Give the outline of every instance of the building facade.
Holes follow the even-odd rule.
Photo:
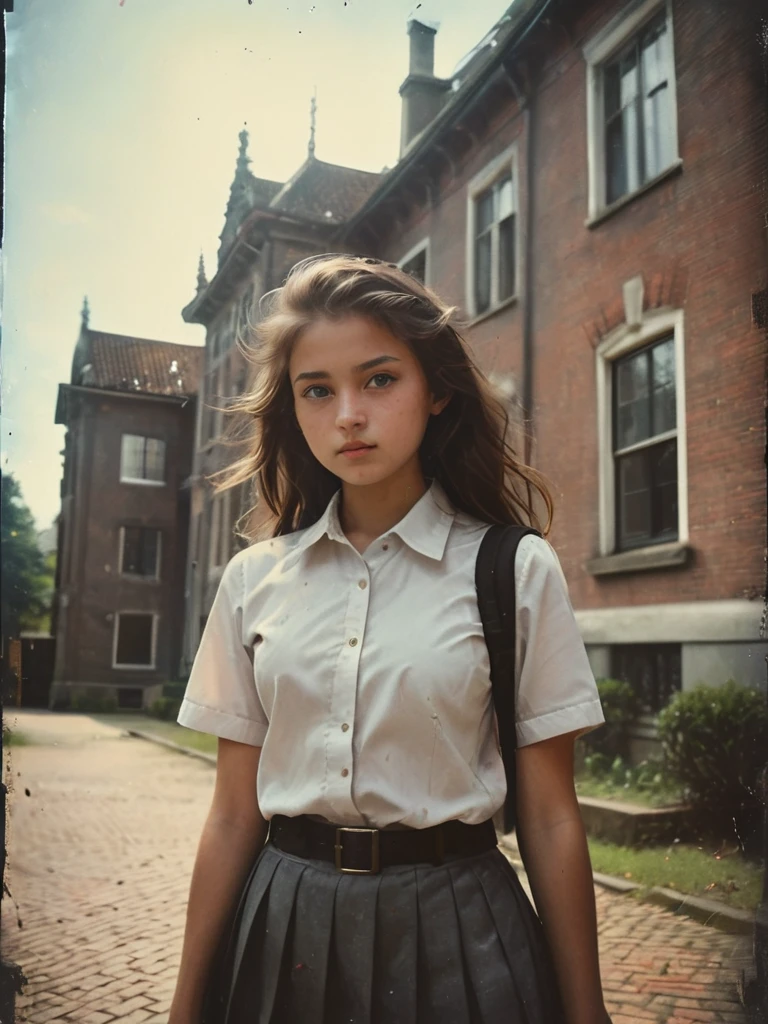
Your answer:
[[[332,245],[315,235],[316,250],[342,249],[398,261],[462,311],[476,358],[508,400],[521,455],[550,479],[557,504],[552,537],[564,567],[574,608],[597,676],[631,680],[646,710],[636,749],[653,736],[652,717],[678,689],[729,680],[765,689],[767,647],[762,631],[766,511],[764,390],[765,328],[753,315],[768,281],[765,199],[768,130],[755,5],[723,0],[518,0],[447,80],[434,76],[434,27],[411,21],[409,72],[401,88],[403,113],[400,161],[336,227]],[[295,246],[255,290],[275,286],[300,248]]]
[[[183,649],[183,669],[190,669],[224,566],[239,545],[235,530],[237,519],[250,505],[250,494],[243,490],[216,494],[211,478],[233,459],[234,451],[227,441],[229,422],[226,412],[228,400],[244,391],[253,365],[245,353],[251,344],[251,328],[259,314],[259,299],[280,284],[293,264],[305,256],[328,249],[340,225],[363,204],[380,179],[380,175],[317,160],[312,139],[306,160],[287,183],[276,182],[254,176],[249,167],[247,132],[243,131],[220,243],[216,273],[208,282],[201,258],[195,299],[181,313],[186,321],[205,325],[206,331],[204,366],[196,426],[194,466],[190,481],[191,511],[185,592],[186,610]]]
[[[189,515],[188,479],[191,469],[197,391],[202,362],[202,348],[102,333],[90,329],[86,306],[69,383],[60,385],[55,421],[66,426],[53,631],[56,637],[56,657],[50,702],[53,707],[67,706],[74,695],[90,698],[115,697],[120,708],[146,707],[161,691],[163,682],[179,677],[183,623],[183,591]]]
[[[564,566],[576,614],[597,676],[631,680],[651,718],[679,688],[736,681],[765,690],[767,645],[761,631],[765,577],[766,506],[764,393],[765,327],[752,316],[768,279],[765,209],[768,127],[754,4],[680,0],[554,3],[518,1],[457,74],[436,114],[412,137],[408,129],[408,103],[432,70],[433,35],[423,26],[411,27],[411,71],[404,85],[403,152],[400,162],[345,230],[346,245],[412,266],[418,253],[427,282],[468,316],[470,340],[484,369],[503,385],[525,431],[520,452],[550,479],[557,504],[552,538]]]

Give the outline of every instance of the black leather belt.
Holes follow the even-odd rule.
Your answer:
[[[455,820],[424,829],[390,830],[356,827],[345,827],[318,822],[306,816],[290,817],[275,815],[270,821],[269,841],[282,851],[303,857],[331,861],[341,873],[375,874],[387,866],[425,863],[438,865],[449,859],[476,855],[493,849],[497,844],[495,828],[490,819],[480,825],[471,825]]]

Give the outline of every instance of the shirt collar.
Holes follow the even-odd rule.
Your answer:
[[[423,495],[402,519],[387,533],[397,535],[413,550],[437,561],[442,559],[449,534],[456,513],[440,484],[435,480]],[[341,494],[340,490],[335,493],[322,516],[305,530],[298,547],[306,548],[324,537],[344,543],[348,543],[341,527],[338,513]]]

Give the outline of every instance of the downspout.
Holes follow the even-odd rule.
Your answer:
[[[534,130],[537,124],[535,113],[536,91],[532,89],[524,109],[526,148],[526,191],[524,287],[522,374],[522,403],[526,426],[524,434],[524,461],[526,465],[531,465],[534,431],[534,342],[533,338],[534,324],[534,249],[533,238],[535,218],[535,137]]]

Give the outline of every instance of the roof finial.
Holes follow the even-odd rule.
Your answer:
[[[250,162],[247,153],[247,148],[249,139],[248,130],[244,127],[239,134],[239,139],[240,143],[236,168],[236,176],[248,171],[248,166]]]
[[[83,306],[81,311],[82,325],[85,329],[89,327],[90,311],[87,295],[84,298]]]
[[[308,148],[308,155],[310,159],[314,159],[315,153],[316,118],[317,105],[316,98],[316,87],[315,92],[311,100],[310,115],[310,138]]]
[[[207,286],[208,282],[205,271],[203,252],[201,251],[199,259],[197,275],[197,292],[198,296]]]

